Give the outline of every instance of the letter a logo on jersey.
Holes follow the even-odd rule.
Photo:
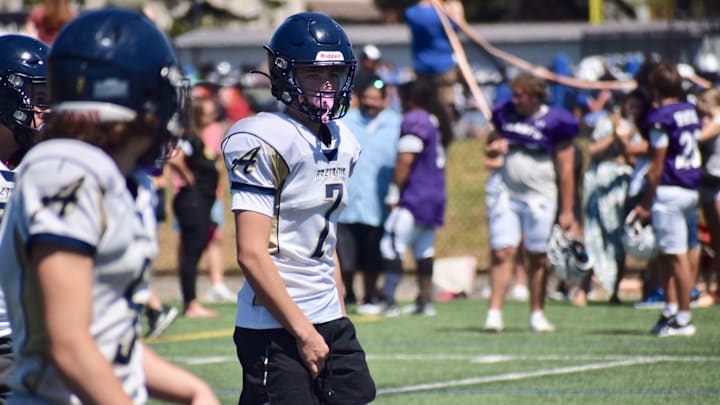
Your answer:
[[[232,170],[235,170],[239,166],[244,167],[244,172],[247,174],[251,173],[257,163],[257,154],[261,147],[255,147],[243,155],[242,157],[234,159],[232,162]]]
[[[77,192],[85,180],[83,176],[67,185],[60,188],[60,190],[54,195],[42,197],[42,202],[47,208],[54,204],[58,204],[58,215],[61,217],[65,216],[77,203]]]

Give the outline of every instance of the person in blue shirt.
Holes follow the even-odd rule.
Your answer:
[[[346,304],[356,302],[353,286],[353,279],[356,271],[362,271],[364,288],[363,303],[369,303],[376,299],[376,288],[378,277],[382,269],[382,257],[380,251],[380,240],[383,234],[383,224],[387,214],[387,209],[383,201],[390,184],[396,157],[397,141],[400,134],[401,114],[388,107],[388,87],[378,76],[374,76],[363,82],[357,90],[359,102],[358,108],[351,108],[342,121],[356,137],[363,151],[351,176],[348,191],[348,204],[339,216],[337,230],[337,251],[346,293],[345,298]]]
[[[405,21],[411,32],[411,53],[417,81],[431,83],[440,101],[441,111],[433,112],[445,115],[448,121],[455,121],[458,116],[455,106],[455,85],[458,81],[459,75],[454,52],[437,12],[433,5],[431,0],[421,0],[405,10]],[[454,21],[464,21],[464,9],[462,3],[456,0],[443,0],[442,4],[444,13],[451,17],[449,21],[454,29],[458,31],[459,27]],[[442,134],[443,145],[447,146],[453,137],[452,132]]]

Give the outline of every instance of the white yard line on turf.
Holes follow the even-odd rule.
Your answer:
[[[423,391],[461,386],[472,385],[495,382],[517,380],[544,376],[575,373],[603,369],[625,366],[631,366],[641,364],[656,363],[664,360],[651,358],[639,358],[601,363],[593,363],[584,365],[554,368],[523,372],[518,372],[470,378],[432,383],[418,384],[401,387],[378,389],[377,395],[403,393]]]

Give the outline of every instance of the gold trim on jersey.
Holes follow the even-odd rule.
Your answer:
[[[280,154],[274,149],[274,148],[270,147],[267,149],[273,175],[275,188],[274,203],[272,226],[269,244],[269,254],[275,254],[279,252],[279,225],[280,203],[280,197],[284,183],[289,175],[289,168],[287,164]]]

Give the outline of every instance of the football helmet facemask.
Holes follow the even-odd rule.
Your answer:
[[[116,8],[107,8],[85,13],[72,21],[60,32],[51,49],[48,59],[48,75],[50,86],[50,99],[55,114],[65,112],[86,116],[98,122],[129,122],[149,115],[157,118],[159,123],[152,149],[141,159],[141,164],[151,165],[166,157],[176,140],[183,134],[187,120],[189,81],[184,77],[168,39],[155,26],[152,21],[138,12]]]
[[[643,224],[640,220],[636,218],[633,211],[627,217],[625,221],[623,230],[622,241],[626,253],[636,259],[645,261],[649,260],[655,256],[657,252],[656,238],[651,224]]]
[[[272,95],[285,104],[296,109],[313,121],[326,123],[330,120],[339,119],[345,115],[349,107],[356,63],[348,37],[339,24],[325,14],[313,12],[303,12],[288,17],[278,28],[265,48],[268,54],[271,88]],[[298,69],[330,69],[328,77],[334,78],[309,85],[299,82]]]
[[[587,276],[593,267],[593,261],[587,251],[583,242],[574,238],[561,229],[559,225],[555,224],[552,229],[546,253],[549,265],[557,277],[568,282],[575,283],[579,282]]]
[[[30,37],[12,34],[0,36],[0,122],[12,131],[22,153],[31,147],[35,142],[38,130],[41,125],[41,115],[48,110],[47,98],[46,61],[48,53],[48,46],[42,42]]]

